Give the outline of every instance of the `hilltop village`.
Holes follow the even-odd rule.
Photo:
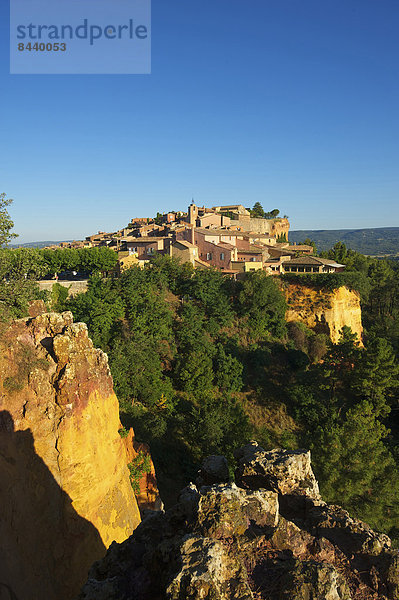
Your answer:
[[[280,217],[277,209],[266,214],[258,202],[252,210],[240,205],[218,206],[210,208],[197,206],[193,201],[186,212],[169,212],[162,214],[158,213],[155,218],[133,218],[127,227],[112,233],[101,232],[87,237],[84,241],[66,242],[60,244],[61,247],[79,248],[100,246],[112,249],[118,253],[118,269],[122,271],[135,265],[142,266],[150,261],[155,254],[168,255],[192,264],[194,268],[207,269],[212,267],[236,278],[247,272],[261,270],[271,275],[277,275],[287,273],[330,273],[343,270],[344,266],[333,261],[313,256],[313,247],[309,245],[290,244],[288,238],[290,225],[287,216]]]

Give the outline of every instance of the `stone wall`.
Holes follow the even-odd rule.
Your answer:
[[[69,289],[69,296],[77,295],[75,294],[79,293],[83,293],[87,291],[88,287],[88,280],[81,280],[79,281],[58,281],[59,284]],[[53,285],[57,282],[54,280],[42,280],[37,282],[40,290],[45,290],[51,292]]]

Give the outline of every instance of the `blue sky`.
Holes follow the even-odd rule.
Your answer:
[[[399,116],[398,38],[399,4],[396,0],[240,0],[152,0],[152,75],[9,75],[8,2],[1,0],[0,63],[1,107],[0,189],[15,199],[10,211],[21,242],[49,239],[79,239],[98,230],[113,230],[125,225],[134,216],[145,216],[173,209],[184,210],[193,197],[199,205],[242,203],[249,207],[259,200],[267,210],[277,208],[289,215],[293,229],[354,228],[399,225]]]

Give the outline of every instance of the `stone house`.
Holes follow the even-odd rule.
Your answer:
[[[310,256],[300,256],[283,262],[282,267],[282,271],[285,273],[331,273],[343,271],[346,266],[335,262],[336,261]]]
[[[121,242],[121,249],[127,251],[131,254],[137,254],[138,258],[142,260],[148,260],[157,253],[163,253],[169,249],[169,245],[172,241],[171,238],[158,237],[154,237],[124,238]]]

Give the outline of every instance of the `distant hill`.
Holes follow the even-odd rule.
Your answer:
[[[384,228],[329,230],[304,230],[290,231],[289,236],[290,242],[303,242],[307,237],[315,242],[318,250],[329,250],[336,242],[341,241],[348,247],[363,254],[375,256],[382,255],[399,255],[399,227],[388,227]]]
[[[73,240],[63,240],[61,241],[43,241],[33,242],[18,244],[19,243],[14,244],[10,244],[11,249],[12,248],[43,248],[47,246],[56,245],[60,244],[62,242],[70,242]]]

